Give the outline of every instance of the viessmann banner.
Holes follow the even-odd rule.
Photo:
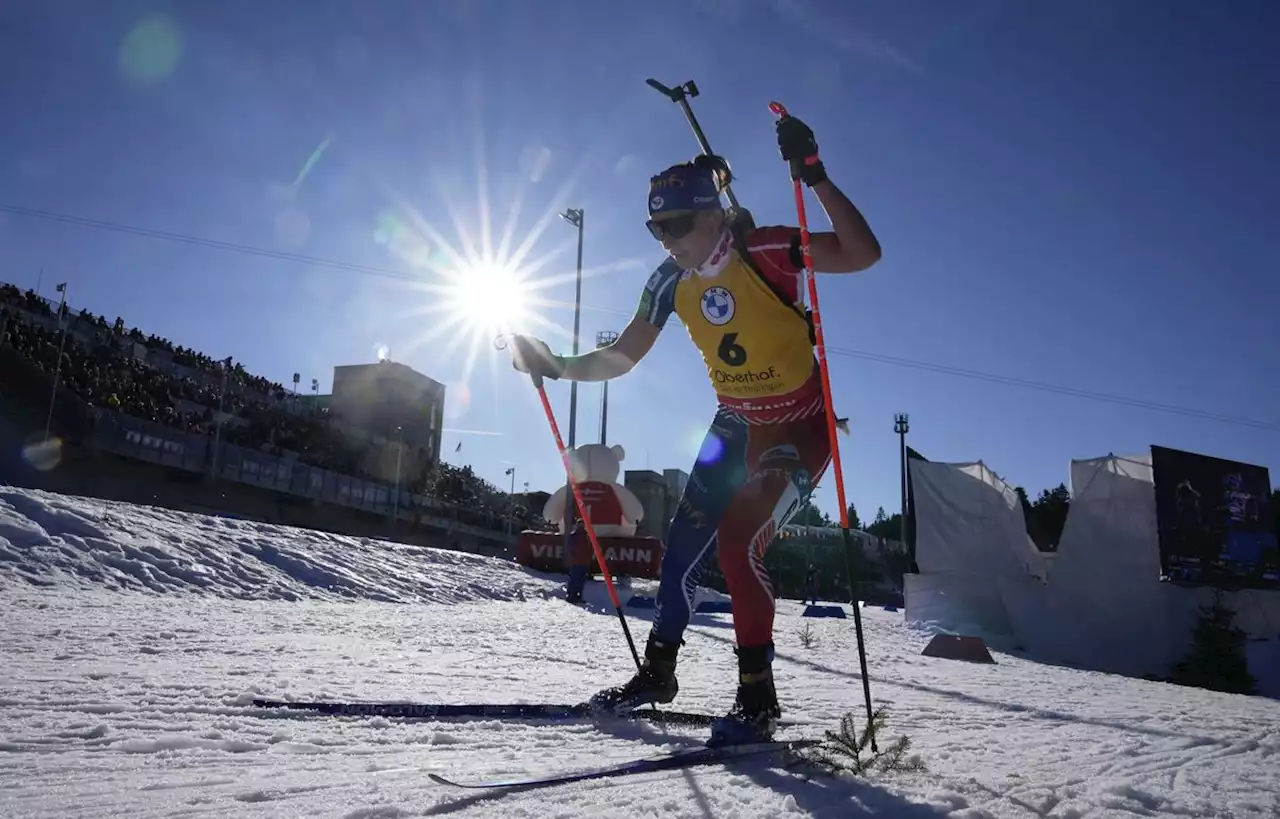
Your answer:
[[[658,538],[629,536],[631,537],[600,537],[600,545],[610,569],[615,575],[654,579],[658,577],[663,548]],[[564,554],[564,536],[560,533],[537,532],[527,531],[520,534],[516,561],[530,568],[550,572],[564,572],[566,565]],[[584,532],[574,532],[571,542],[575,564],[589,564],[593,573],[600,573],[589,541]]]

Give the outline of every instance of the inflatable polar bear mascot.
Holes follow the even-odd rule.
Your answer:
[[[635,494],[617,481],[620,471],[620,463],[625,457],[625,450],[620,445],[586,444],[567,451],[574,481],[582,494],[587,513],[597,534],[602,537],[632,536],[644,514],[642,504]],[[556,526],[560,533],[565,531],[566,504],[572,508],[575,503],[566,486],[561,486],[548,500],[544,507],[543,518]]]

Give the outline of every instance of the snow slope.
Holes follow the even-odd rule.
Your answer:
[[[475,777],[589,766],[701,743],[702,731],[637,724],[359,719],[265,712],[247,705],[251,697],[573,702],[629,673],[631,665],[616,618],[602,605],[586,611],[554,599],[559,583],[496,560],[303,531],[0,487],[0,817],[329,817],[381,819],[449,814],[466,817],[933,817],[1280,816],[1280,703],[1036,664],[1000,653],[993,667],[920,657],[929,634],[906,627],[898,614],[864,611],[873,696],[890,709],[889,730],[909,735],[930,772],[866,780],[805,778],[754,762],[575,785],[539,792],[477,795],[433,785],[423,772]],[[798,603],[782,602],[777,628],[779,692],[789,719],[818,723],[788,730],[796,736],[814,733],[859,706],[860,688],[851,620],[803,620]],[[682,651],[680,708],[719,711],[729,704],[733,676],[732,631],[726,615],[697,616]],[[817,642],[804,649],[797,633],[808,622]],[[647,624],[632,615],[632,630],[642,641]]]
[[[139,591],[155,593],[190,592],[243,599],[296,600],[304,598],[443,603],[556,595],[558,584],[535,578],[508,563],[464,553],[431,549],[228,518],[179,513],[167,509],[0,487],[0,573],[43,586]]]

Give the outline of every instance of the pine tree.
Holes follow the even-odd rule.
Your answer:
[[[863,527],[862,523],[859,517],[854,503],[850,502],[847,508],[848,521],[850,529],[862,529]]]
[[[1179,684],[1232,693],[1252,694],[1257,682],[1249,672],[1245,649],[1246,633],[1234,624],[1235,612],[1224,604],[1220,589],[1209,606],[1201,606],[1201,616],[1192,633],[1192,643],[1188,656],[1173,669],[1172,681]]]
[[[890,516],[885,515],[882,507],[878,512],[876,519],[870,526],[866,527],[866,531],[877,537],[897,541],[901,536],[901,515],[897,511]]]
[[[1038,498],[1031,506],[1036,532],[1044,541],[1036,543],[1042,551],[1057,551],[1071,503],[1070,491],[1061,483],[1052,490],[1043,490]]]
[[[825,527],[833,525],[830,517],[816,506],[811,499],[802,503],[790,521],[794,525]]]

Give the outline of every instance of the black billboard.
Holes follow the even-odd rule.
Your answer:
[[[1158,446],[1151,446],[1162,576],[1176,583],[1236,589],[1247,588],[1280,589],[1280,550],[1274,529],[1269,472],[1266,468]]]

